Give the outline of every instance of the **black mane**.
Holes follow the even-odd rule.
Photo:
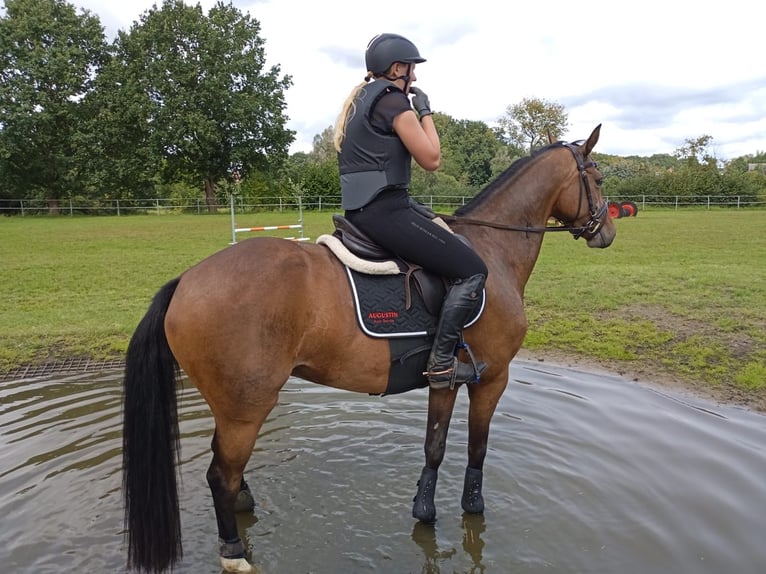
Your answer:
[[[551,149],[560,147],[567,145],[566,142],[558,141],[536,150],[529,156],[525,156],[515,161],[505,170],[489,183],[470,201],[456,210],[453,215],[466,215],[484,203],[488,197],[492,195],[497,189],[503,187],[509,180],[513,178],[526,166],[534,159]]]

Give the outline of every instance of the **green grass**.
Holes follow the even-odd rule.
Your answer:
[[[583,240],[573,241],[568,234],[549,234],[526,290],[526,303],[530,326],[524,346],[530,350],[554,350],[632,368],[652,368],[673,376],[754,396],[766,395],[766,211],[748,210],[678,211],[653,210],[615,221],[619,233],[612,247],[605,250],[586,249]],[[229,215],[167,215],[110,217],[0,217],[0,287],[3,293],[0,318],[0,373],[25,364],[72,357],[117,358],[125,351],[130,335],[155,292],[165,282],[204,257],[228,246],[231,236]],[[296,212],[237,215],[237,224],[242,227],[297,223]],[[304,213],[305,234],[312,239],[332,229],[330,212]],[[297,229],[273,235],[296,235]]]
[[[612,247],[602,251],[584,250],[582,245],[558,234],[547,235],[537,266],[527,286],[526,303],[530,326],[525,346],[530,349],[551,349],[582,354],[607,361],[621,361],[626,368],[658,367],[673,376],[700,381],[708,385],[752,391],[766,391],[766,211],[723,210],[717,211],[654,211],[615,221],[619,233]]]

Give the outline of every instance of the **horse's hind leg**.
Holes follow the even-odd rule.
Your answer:
[[[244,469],[249,459],[262,424],[275,402],[261,409],[254,420],[253,416],[257,413],[249,412],[250,421],[216,418],[216,428],[212,442],[213,459],[207,472],[207,480],[212,494],[218,527],[221,563],[224,570],[231,572],[255,572],[246,559],[245,554],[246,550],[237,530],[235,513],[237,505],[237,499],[242,487]]]

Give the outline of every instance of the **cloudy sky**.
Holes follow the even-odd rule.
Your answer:
[[[601,0],[556,0],[517,2],[497,0],[380,0],[234,0],[233,4],[259,21],[269,64],[279,64],[283,73],[293,76],[294,85],[286,92],[289,127],[298,133],[291,151],[310,151],[313,137],[334,122],[344,98],[365,74],[363,52],[370,38],[380,32],[395,32],[410,38],[429,61],[417,67],[418,84],[429,96],[433,109],[458,119],[479,120],[494,126],[508,107],[529,96],[563,104],[569,116],[568,140],[584,139],[599,122],[603,125],[597,151],[624,156],[671,153],[689,139],[710,134],[714,155],[723,160],[766,151],[766,69],[763,65],[763,17],[752,0],[646,0],[629,3]],[[98,15],[110,38],[120,29],[127,30],[154,2],[150,0],[69,0]],[[201,4],[206,13],[215,0],[186,1]]]

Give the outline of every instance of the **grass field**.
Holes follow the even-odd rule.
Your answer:
[[[573,355],[626,372],[650,372],[700,385],[737,401],[761,406],[766,402],[766,211],[740,210],[681,211],[659,210],[617,220],[618,237],[608,250],[590,250],[567,234],[548,234],[525,296],[530,325],[525,350]],[[229,215],[167,215],[110,217],[0,217],[0,287],[3,293],[0,320],[0,374],[24,364],[74,357],[105,359],[119,357],[125,350],[131,334],[156,290],[165,282],[204,257],[227,247],[232,238]],[[296,212],[238,215],[237,224],[244,227],[297,223]],[[305,235],[312,239],[331,230],[331,212],[304,212]],[[297,234],[296,229],[272,235]]]

